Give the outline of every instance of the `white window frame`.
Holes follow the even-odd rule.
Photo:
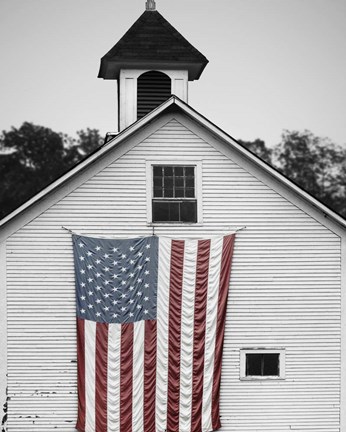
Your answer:
[[[146,179],[147,183],[146,187],[147,215],[147,226],[169,226],[186,225],[201,226],[203,223],[203,213],[202,190],[202,159],[198,159],[194,157],[184,157],[184,159],[177,159],[173,158],[151,158],[146,161]],[[152,210],[153,190],[153,165],[187,166],[195,166],[195,198],[197,201],[197,222],[174,222],[170,221],[166,222],[152,222]]]
[[[249,381],[280,380],[284,380],[286,377],[286,352],[285,348],[244,348],[240,350],[240,380]],[[279,375],[269,376],[246,376],[246,354],[279,354]]]

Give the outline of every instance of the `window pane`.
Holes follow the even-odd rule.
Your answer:
[[[162,167],[160,166],[154,166],[153,168],[153,172],[154,176],[162,176]]]
[[[261,376],[262,374],[262,368],[263,354],[246,354],[246,376]]]
[[[182,177],[176,177],[175,180],[175,186],[178,187],[184,187],[184,178]]]
[[[181,222],[197,222],[197,202],[195,201],[182,201],[180,205],[180,210],[181,214],[180,219]]]
[[[162,185],[162,177],[154,177],[154,187],[161,187]]]
[[[169,221],[169,202],[157,202],[153,201],[153,222],[164,221]]]
[[[175,176],[183,176],[184,168],[182,167],[177,167],[176,165],[175,170]]]
[[[170,216],[169,221],[173,221],[177,222],[180,221],[179,212],[179,202],[170,202]]]
[[[165,188],[169,188],[173,189],[173,177],[164,177],[164,186]]]
[[[185,192],[185,197],[189,198],[193,198],[195,197],[194,188],[187,188]]]
[[[179,198],[183,198],[184,196],[184,189],[182,188],[177,188],[175,191],[175,197]]]
[[[186,180],[186,187],[194,187],[194,177],[187,177]]]
[[[157,198],[163,197],[163,192],[162,188],[154,188],[154,197]]]
[[[167,166],[165,167],[164,168],[164,175],[167,176],[173,176],[173,167],[171,166]]]
[[[173,196],[173,189],[165,189],[164,192],[164,197],[167,198],[172,198]]]
[[[264,376],[279,376],[279,354],[264,354],[264,358],[263,373]]]
[[[194,167],[186,167],[185,170],[185,175],[188,176],[194,176]]]

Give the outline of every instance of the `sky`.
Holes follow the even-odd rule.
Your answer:
[[[346,147],[346,0],[156,0],[157,9],[185,38],[208,58],[209,62],[200,79],[189,84],[189,104],[195,109],[235,138],[246,140],[263,139],[270,147],[278,143],[283,130],[309,130],[317,136],[328,137],[335,143]],[[87,127],[99,129],[102,135],[116,129],[116,82],[97,78],[100,59],[125,33],[145,9],[145,0],[0,0],[0,131],[19,126],[25,121],[51,128],[55,131],[75,135],[76,131]]]

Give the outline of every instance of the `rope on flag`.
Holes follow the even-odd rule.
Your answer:
[[[221,428],[219,409],[222,351],[231,265],[235,238],[235,234],[206,240],[175,240],[157,236],[123,240],[111,240],[73,235],[76,289],[78,388],[78,416],[76,428],[81,432],[208,432]]]

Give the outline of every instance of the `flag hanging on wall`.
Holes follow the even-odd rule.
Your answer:
[[[221,428],[219,409],[222,350],[230,272],[235,236],[216,237],[208,240],[174,240],[163,237],[153,237],[122,240],[111,240],[73,235],[76,289],[78,388],[78,408],[77,431],[84,432],[206,432]]]

